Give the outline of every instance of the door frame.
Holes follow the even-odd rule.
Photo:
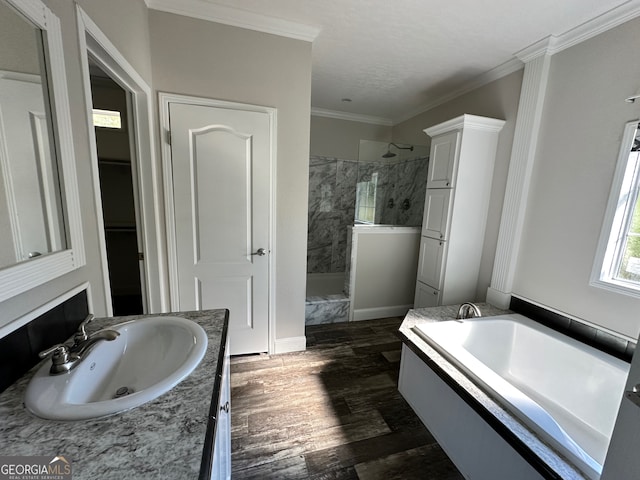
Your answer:
[[[165,207],[169,278],[170,304],[172,310],[177,310],[179,303],[178,265],[176,251],[177,245],[175,227],[175,218],[171,148],[169,107],[170,103],[178,103],[187,105],[211,107],[234,110],[265,113],[269,116],[270,140],[269,165],[269,217],[268,248],[271,252],[268,257],[268,353],[275,353],[275,303],[276,281],[275,271],[276,259],[276,230],[275,226],[276,198],[277,144],[277,108],[226,101],[222,100],[162,92],[158,92],[158,97],[161,138],[161,150],[165,197]]]
[[[90,160],[94,194],[94,205],[98,227],[98,239],[105,297],[105,311],[107,316],[113,316],[106,246],[98,168],[98,160],[95,134],[93,129],[90,75],[88,60],[89,56],[115,81],[127,92],[130,99],[129,115],[130,133],[130,146],[132,154],[132,170],[135,184],[134,189],[138,194],[139,215],[137,228],[142,239],[144,258],[141,276],[143,296],[146,300],[147,313],[167,312],[169,307],[168,286],[166,279],[166,265],[164,254],[161,203],[161,185],[155,152],[155,129],[153,123],[152,91],[150,87],[80,6],[76,5],[77,21],[84,92],[90,144]]]

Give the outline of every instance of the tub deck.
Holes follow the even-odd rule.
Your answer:
[[[539,435],[572,460],[593,479],[599,478],[606,455],[629,368],[627,363],[557,332],[521,315],[510,314],[486,318],[448,321],[416,325],[416,331],[431,345],[505,405]]]
[[[472,379],[421,337],[415,330],[416,325],[455,319],[458,305],[413,310],[408,313],[399,331],[403,343],[414,353],[475,411],[488,425],[511,445],[513,449],[545,478],[569,480],[586,480],[587,476],[549,445],[516,415],[475,383]],[[495,308],[487,304],[479,304],[484,315],[490,316],[501,315],[509,312]]]

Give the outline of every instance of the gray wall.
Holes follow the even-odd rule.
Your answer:
[[[625,103],[624,99],[640,87],[640,62],[636,62],[640,37],[640,19],[636,19],[553,56],[524,228],[524,233],[513,292],[517,294],[636,339],[640,330],[640,300],[589,286],[590,277],[625,123],[640,118],[640,103]]]
[[[170,92],[273,107],[278,109],[277,151],[276,248],[276,339],[304,336],[304,313],[306,265],[307,213],[311,71],[311,47],[310,43],[151,10],[149,14],[154,86],[155,91]]]
[[[387,142],[391,141],[391,127],[347,120],[315,116],[311,116],[310,151],[311,155],[331,157],[347,160],[358,160],[359,140],[370,140]]]
[[[507,176],[523,74],[523,69],[513,73],[445,103],[397,125],[393,129],[393,139],[397,142],[415,144],[430,144],[430,138],[423,131],[424,129],[464,114],[480,115],[505,120],[505,125],[500,133],[495,164],[488,218],[484,241],[484,246],[478,284],[477,299],[485,299],[492,273]]]

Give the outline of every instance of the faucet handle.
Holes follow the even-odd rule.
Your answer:
[[[78,344],[80,342],[87,340],[89,336],[86,331],[86,326],[94,320],[94,314],[88,314],[86,318],[81,322],[75,335],[74,336],[74,344]]]
[[[57,344],[39,353],[39,357],[43,359],[51,355],[53,363],[56,364],[64,363],[68,361],[69,355],[69,347],[65,344]]]

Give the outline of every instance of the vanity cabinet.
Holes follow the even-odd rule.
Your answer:
[[[418,308],[459,303],[476,300],[477,283],[483,247],[498,136],[505,121],[471,115],[464,115],[424,130],[432,138],[419,258],[414,307]]]
[[[222,369],[219,400],[217,404],[217,414],[214,443],[213,462],[211,476],[211,480],[227,480],[231,479],[231,418],[230,377],[230,369],[229,342],[227,338],[224,351],[224,360]]]

